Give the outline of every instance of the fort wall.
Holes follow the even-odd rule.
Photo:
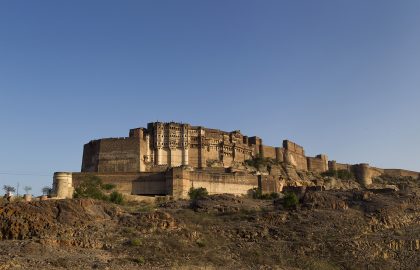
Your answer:
[[[325,155],[318,155],[315,157],[307,157],[308,170],[311,171],[320,173],[328,171],[329,167],[328,162],[328,157]]]
[[[258,186],[258,176],[242,173],[227,173],[200,171],[189,171],[180,167],[163,172],[152,173],[148,172],[130,173],[73,173],[73,184],[76,188],[86,177],[93,175],[101,178],[102,182],[116,185],[116,190],[124,194],[133,195],[169,195],[178,198],[187,198],[189,189],[192,187],[196,188],[201,187],[205,187],[210,194],[229,193],[237,195],[247,194],[249,190]]]
[[[82,166],[82,172],[133,172],[140,171],[140,141],[133,137],[131,138],[111,138],[92,141],[84,146],[84,150]]]
[[[211,173],[199,171],[191,171],[187,172],[184,172],[183,177],[184,195],[192,187],[196,188],[201,187],[206,188],[209,194],[231,193],[230,194],[240,195],[247,194],[249,190],[253,188],[258,187],[258,177],[254,175],[235,173]]]
[[[113,184],[116,186],[116,190],[123,193],[128,194],[132,194],[133,181],[140,179],[143,175],[143,177],[154,173],[96,173],[90,173],[82,172],[80,173],[73,173],[73,184],[75,188],[80,184],[83,179],[92,175],[97,176],[102,180],[104,184]]]
[[[345,170],[351,172],[351,166],[353,165],[348,164],[338,163],[334,160],[330,161],[328,163],[329,170],[333,170],[336,171],[341,170]]]
[[[384,169],[384,174],[394,177],[411,177],[414,179],[420,179],[420,173],[412,171],[399,169]]]
[[[97,172],[98,170],[99,161],[100,145],[100,140],[94,140],[84,145],[82,162],[82,166],[81,171],[88,172]]]
[[[287,174],[290,179],[300,179],[295,170],[321,173],[329,170],[345,170],[353,173],[361,185],[370,186],[373,178],[385,174],[392,176],[409,176],[420,180],[420,173],[403,170],[374,168],[366,164],[351,165],[328,161],[327,155],[318,155],[314,157],[306,157],[303,147],[289,140],[284,140],[281,148],[264,145],[261,138],[244,136],[237,130],[230,132],[173,122],[167,123],[155,122],[147,124],[147,128],[136,128],[130,130],[129,137],[94,140],[84,145],[81,173],[70,173],[70,179],[66,173],[58,173],[54,175],[53,190],[57,197],[64,198],[73,193],[71,185],[77,186],[83,178],[91,174],[99,176],[106,183],[111,183],[116,185],[117,190],[125,194],[142,195],[167,195],[185,198],[191,187],[205,187],[210,194],[222,193],[245,194],[252,188],[259,187],[264,193],[277,192],[282,189],[283,182],[279,177]],[[271,158],[283,163],[282,166],[274,165],[268,167],[269,175],[258,176],[245,173],[238,169],[244,161],[256,157]]]
[[[74,189],[73,188],[73,182],[72,173],[68,172],[55,172],[53,178],[52,196],[57,198],[62,199],[72,198]]]
[[[259,175],[258,178],[258,186],[261,190],[262,194],[278,193],[282,192],[284,184],[284,180],[279,179],[279,176],[269,175]]]
[[[372,184],[372,172],[369,167],[369,164],[363,163],[359,164],[357,164],[352,166],[352,170],[355,175],[356,178],[359,182],[361,184],[364,186],[370,186],[368,185]]]
[[[276,148],[271,146],[262,145],[262,147],[263,157],[267,158],[276,159],[277,161],[277,155]]]
[[[292,142],[288,140],[284,140],[283,142],[284,154],[284,161],[294,166],[299,170],[303,171],[307,171],[308,169],[307,159],[305,155],[305,153],[303,147]]]
[[[279,162],[284,162],[284,148],[280,147],[275,147],[276,155],[276,160]]]

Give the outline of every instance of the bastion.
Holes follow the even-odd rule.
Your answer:
[[[108,138],[93,140],[84,145],[81,172],[58,172],[54,173],[52,195],[57,198],[71,198],[75,187],[88,175],[95,175],[101,178],[104,183],[111,183],[115,185],[117,190],[128,195],[165,196],[172,196],[176,198],[185,198],[190,187],[205,187],[210,194],[223,193],[229,193],[238,195],[245,194],[251,189],[259,188],[264,192],[281,192],[283,176],[273,168],[269,176],[256,173],[251,173],[243,169],[245,162],[257,158],[267,158],[294,167],[297,171],[322,173],[331,170],[347,170],[355,175],[360,184],[367,187],[372,184],[372,178],[388,172],[397,175],[409,174],[418,177],[419,173],[400,170],[387,170],[371,167],[366,163],[351,165],[329,161],[327,155],[321,154],[311,157],[307,156],[303,147],[289,140],[284,140],[280,146],[273,146],[265,145],[262,139],[256,136],[247,136],[236,130],[230,132],[182,123],[168,122],[170,123],[154,122],[147,124],[147,128],[134,128],[129,131],[128,137],[118,138]]]

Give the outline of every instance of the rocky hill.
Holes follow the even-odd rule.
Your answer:
[[[420,198],[414,193],[401,193],[390,191],[384,194],[367,191],[306,191],[297,207],[285,209],[281,199],[259,200],[228,195],[214,195],[196,201],[192,204],[186,200],[164,202],[159,204],[137,203],[121,206],[94,200],[54,200],[26,203],[22,202],[4,203],[0,207],[0,269],[201,269],[419,269],[420,261]]]

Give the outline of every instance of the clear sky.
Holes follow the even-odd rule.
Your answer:
[[[143,126],[152,121],[180,121],[229,131],[239,129],[245,134],[261,136],[265,144],[277,146],[286,138],[304,146],[309,156],[325,153],[332,159],[345,163],[367,162],[378,167],[420,170],[420,1],[416,0],[288,1],[207,0],[143,1],[37,1],[1,0],[0,5],[0,183],[33,187],[33,193],[39,194],[42,186],[51,185],[53,171],[80,171],[83,145],[95,138],[127,136],[130,128]]]

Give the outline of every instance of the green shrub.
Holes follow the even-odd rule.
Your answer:
[[[353,173],[349,171],[345,170],[338,170],[337,173],[337,177],[340,179],[344,180],[348,180],[355,179],[355,177]]]
[[[261,190],[262,189],[257,188],[253,188],[248,191],[248,194],[254,199],[262,199],[264,200],[275,199],[279,198],[279,194],[275,192],[263,194]]]
[[[279,198],[279,194],[275,192],[270,192],[272,193],[264,194],[263,193],[263,197],[265,197],[267,199],[275,199]]]
[[[283,206],[286,208],[292,208],[298,205],[299,201],[299,200],[296,194],[292,192],[288,193],[286,193],[283,200]]]
[[[257,157],[249,160],[244,161],[246,162],[244,163],[247,164],[247,165],[255,168],[258,169],[269,166],[270,165],[279,164],[279,162],[274,159],[270,158]]]
[[[131,239],[129,243],[130,243],[131,246],[138,246],[142,245],[142,243],[141,239],[137,238],[133,238],[135,239]]]
[[[333,177],[344,180],[350,180],[355,179],[355,177],[353,173],[347,170],[329,170],[325,172],[320,175],[325,176]]]
[[[136,228],[132,227],[124,227],[123,229],[122,227],[122,232],[125,234],[134,235],[136,232]]]
[[[196,243],[198,246],[199,247],[205,247],[206,245],[204,240],[202,239],[198,239],[197,238]]]
[[[48,186],[44,186],[42,189],[42,194],[44,195],[48,195],[49,197],[52,192],[52,188]]]
[[[109,191],[115,188],[117,186],[113,184],[103,184],[102,186],[102,190],[103,189],[107,191]]]
[[[109,198],[104,193],[102,187],[103,186],[102,181],[99,177],[92,175],[88,175],[82,179],[79,185],[75,188],[74,197],[75,198],[89,198],[101,200],[106,200]]]
[[[110,194],[109,199],[110,201],[116,204],[123,204],[124,200],[123,194],[120,193],[116,191],[114,191]]]
[[[201,199],[207,196],[208,196],[208,192],[206,188],[201,187],[199,188],[195,188],[191,187],[188,193],[188,195],[190,198],[190,199],[195,201],[196,200]]]
[[[134,262],[138,264],[140,264],[140,265],[145,263],[145,260],[143,256],[139,256],[137,257],[132,259],[133,261]]]

